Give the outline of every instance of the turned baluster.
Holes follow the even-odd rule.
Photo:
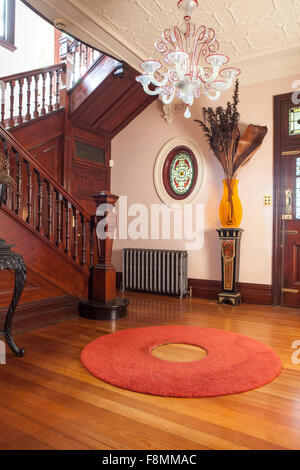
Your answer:
[[[19,114],[17,120],[17,121],[20,125],[23,121],[23,89],[24,79],[20,79],[18,80],[19,88]]]
[[[79,70],[80,76],[82,76],[83,60],[83,56],[82,45],[80,42],[79,49],[79,63],[80,65]]]
[[[28,121],[32,120],[31,119],[31,88],[32,76],[28,77],[27,78],[27,112],[25,118]]]
[[[88,67],[88,48],[89,47],[85,46],[84,64],[85,68],[85,72],[87,71]]]
[[[87,69],[89,69],[91,65],[91,49],[87,46],[86,45],[87,51]]]
[[[79,213],[77,209],[74,206],[73,209],[73,259],[77,261],[78,261],[78,247],[79,243],[78,238],[79,238],[78,227],[78,217]]]
[[[56,72],[56,81],[55,94],[56,98],[55,107],[53,108],[58,109],[60,108],[60,73],[61,73],[60,69],[57,69]]]
[[[3,141],[2,146],[6,162],[7,174],[13,177],[13,175],[11,171],[10,159],[12,158],[14,154],[13,154],[11,145],[9,144],[5,141]],[[12,198],[13,200],[13,191],[12,186],[7,186],[6,191],[6,195],[5,195],[3,203],[7,206],[8,206],[10,202],[11,210],[13,207]]]
[[[42,90],[42,102],[41,115],[45,115],[46,113],[45,103],[46,91],[46,73],[42,73],[42,83],[43,81]]]
[[[73,49],[72,53],[73,55],[72,73],[72,81],[71,85],[74,86],[75,83],[76,71],[77,56],[76,53],[76,45]]]
[[[20,215],[22,211],[22,185],[23,187],[22,178],[22,164],[23,160],[20,155],[17,153],[15,154],[16,162],[16,203],[15,214]]]
[[[14,80],[9,82],[10,86],[10,112],[9,127],[14,127],[14,94],[15,82]]]
[[[71,221],[70,208],[71,210],[71,204],[70,202],[66,200],[65,203],[65,250],[66,254],[69,254],[70,253],[71,245],[70,241],[71,237],[71,231],[70,227]]]
[[[8,142],[4,141],[4,153],[6,158],[7,174],[12,177],[15,182],[15,174],[14,161],[15,153],[12,147]],[[15,184],[14,184],[7,187],[6,198],[5,202],[8,207],[13,211],[14,211],[15,205]]]
[[[6,83],[2,81],[0,81],[1,95],[1,124],[5,129],[5,97]]]
[[[37,231],[42,234],[44,234],[43,219],[43,180],[40,174],[37,171],[37,183],[38,187],[37,200]]]
[[[54,71],[52,70],[53,71],[49,71],[49,78],[50,82],[49,89],[49,99],[48,112],[52,112],[53,110],[53,106],[52,102],[53,98],[53,83]]]
[[[80,215],[81,221],[81,265],[85,265],[86,263],[86,222],[85,218],[82,214]]]
[[[56,213],[57,221],[57,236],[56,245],[60,248],[62,248],[62,205],[63,197],[57,190],[56,195],[56,209],[57,215]]]
[[[89,223],[90,233],[90,267],[91,269],[93,265],[94,251],[94,217],[91,217],[90,224]]]
[[[47,181],[48,201],[48,224],[47,237],[52,243],[54,240],[53,219],[53,185],[48,182]]]
[[[34,108],[33,117],[36,118],[39,116],[38,106],[39,106],[38,100],[38,96],[39,90],[38,91],[39,82],[39,78],[40,78],[39,74],[38,74],[34,76],[35,83],[34,96]]]
[[[27,181],[27,215],[26,222],[29,224],[33,223],[32,222],[32,217],[33,197],[33,183],[32,170],[29,163],[26,163]]]

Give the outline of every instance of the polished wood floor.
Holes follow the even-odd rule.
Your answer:
[[[300,310],[241,304],[238,308],[227,305],[218,306],[217,302],[198,299],[179,300],[168,297],[128,293],[131,302],[127,317],[116,322],[96,322],[78,318],[17,336],[18,345],[27,349],[26,357],[18,359],[8,352],[7,365],[0,365],[0,449],[162,449],[300,449],[300,365],[292,364],[292,343],[300,338]],[[116,388],[93,377],[82,366],[79,359],[80,351],[87,343],[101,335],[122,329],[154,325],[168,325],[172,324],[193,325],[224,329],[247,335],[267,344],[280,355],[284,368],[279,377],[271,383],[259,389],[235,395],[203,399],[165,398],[140,394]],[[175,348],[167,352],[169,358],[178,352]]]

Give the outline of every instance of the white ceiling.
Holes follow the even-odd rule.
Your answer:
[[[193,15],[193,22],[215,28],[220,46],[220,51],[230,56],[232,65],[241,65],[245,82],[257,81],[257,74],[269,78],[265,74],[276,77],[300,72],[300,0],[199,0],[199,7]],[[112,55],[127,62],[138,70],[141,61],[156,56],[154,43],[164,29],[180,22],[183,14],[176,8],[177,0],[29,0],[28,2],[51,20],[61,16],[66,20],[68,32]],[[261,73],[261,67],[267,69]]]

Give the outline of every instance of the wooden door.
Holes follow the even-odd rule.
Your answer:
[[[300,307],[300,106],[292,102],[292,94],[276,96],[274,110],[275,114],[274,131],[275,155],[275,229],[277,233],[275,237],[275,259],[273,268],[274,294],[277,304],[284,306]]]

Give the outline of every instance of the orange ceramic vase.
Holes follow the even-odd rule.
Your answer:
[[[242,218],[242,207],[241,202],[238,195],[238,180],[234,178],[230,179],[223,179],[223,195],[220,206],[219,211],[219,215],[222,227],[238,228],[241,222]]]

